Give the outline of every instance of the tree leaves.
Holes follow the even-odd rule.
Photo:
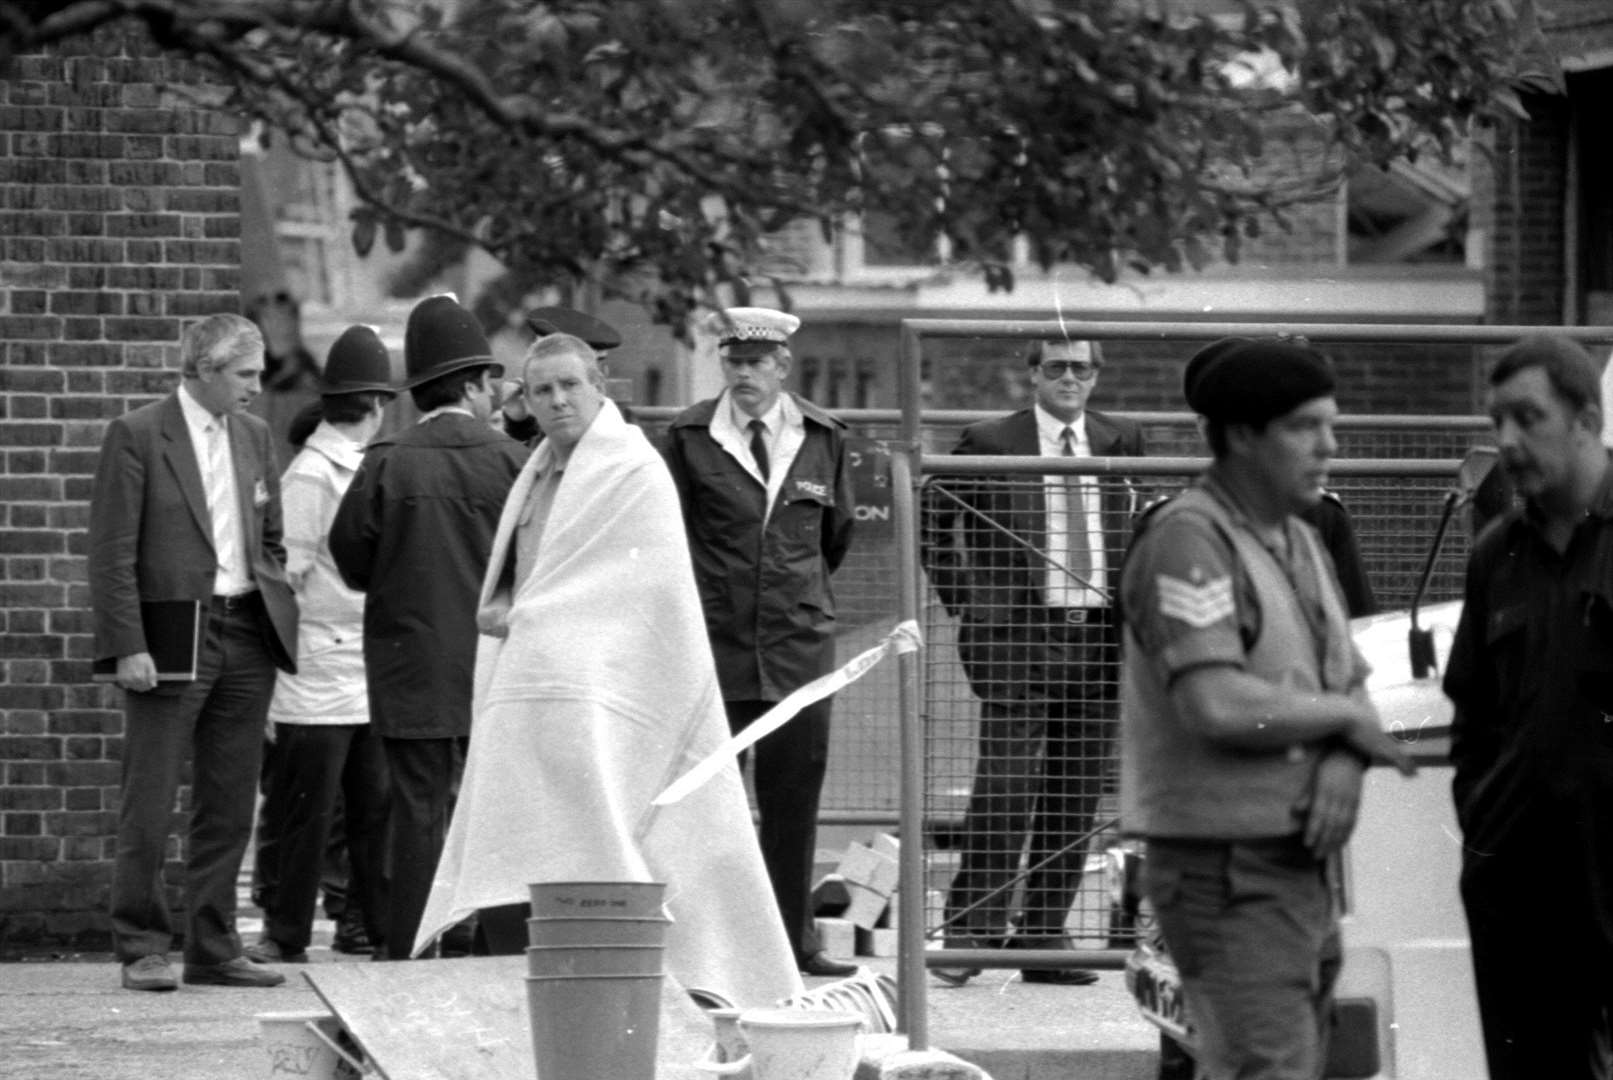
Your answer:
[[[545,281],[584,274],[676,321],[722,286],[765,280],[779,257],[768,233],[799,219],[829,230],[875,212],[904,249],[949,252],[997,290],[1014,286],[1007,255],[1021,236],[1040,265],[1077,263],[1107,281],[1129,272],[1204,266],[1215,248],[1235,261],[1242,241],[1294,203],[1331,190],[1347,160],[1376,165],[1410,153],[1450,154],[1475,124],[1523,115],[1508,81],[1517,68],[1518,26],[1534,26],[1528,0],[1303,0],[1281,5],[1245,0],[1241,18],[1214,19],[1123,0],[425,0],[404,6],[322,0],[74,0],[56,4],[8,4],[0,46],[34,47],[126,14],[163,48],[201,62],[231,90],[230,106],[309,153],[340,161],[364,206],[353,217],[354,249],[367,253],[380,236],[395,251],[413,228],[489,249],[516,273]]]

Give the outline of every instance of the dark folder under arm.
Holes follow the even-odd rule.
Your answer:
[[[197,678],[198,659],[202,628],[202,604],[195,600],[141,601],[142,623],[148,651],[154,659],[159,682],[190,681]],[[116,681],[117,657],[95,659],[92,668],[92,678],[97,681]]]

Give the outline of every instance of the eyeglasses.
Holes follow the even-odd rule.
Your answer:
[[[1040,362],[1038,368],[1044,376],[1050,379],[1060,379],[1067,373],[1073,374],[1079,381],[1090,381],[1096,378],[1099,370],[1099,365],[1085,361],[1067,361],[1054,360]]]

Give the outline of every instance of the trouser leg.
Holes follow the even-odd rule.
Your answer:
[[[1585,892],[1584,885],[1553,874],[1552,868],[1566,852],[1546,851],[1548,841],[1534,845],[1528,854],[1476,856],[1484,865],[1463,867],[1462,890],[1490,1080],[1533,1080],[1548,1077],[1565,1080],[1602,1080],[1594,1064],[1597,1036],[1605,1027],[1613,957],[1599,941],[1600,931],[1573,910]],[[1553,939],[1574,943],[1573,948],[1543,944],[1539,936],[1519,928],[1554,925]]]
[[[327,918],[340,921],[346,914],[350,897],[351,861],[348,848],[345,801],[343,794],[339,791],[332,810],[325,852],[323,856],[320,889],[323,910]]]
[[[386,865],[387,826],[390,809],[391,783],[382,740],[367,723],[354,728],[342,774],[342,805],[349,870],[346,917],[352,917],[356,911],[373,946],[379,949],[385,940],[384,917],[389,908],[390,885]]]
[[[279,843],[278,887],[266,914],[265,935],[288,953],[304,952],[310,943],[332,813],[339,788],[342,768],[354,727],[350,725],[308,725],[278,724],[276,742],[281,748],[275,785],[284,792]]]
[[[756,756],[753,777],[760,821],[759,842],[787,934],[798,959],[804,959],[822,948],[814,927],[810,898],[819,806],[827,766],[832,698],[809,705],[785,726],[763,738],[755,747]],[[767,702],[728,702],[730,728],[737,734],[773,705]]]
[[[192,802],[186,881],[188,915],[185,960],[192,964],[218,964],[241,955],[241,943],[235,925],[238,877],[251,836],[266,717],[277,672],[264,637],[266,615],[253,604],[226,614],[215,611],[211,633],[218,634],[219,666],[195,722],[193,743]]]
[[[259,800],[253,850],[253,870],[250,896],[253,903],[265,911],[271,905],[276,883],[279,856],[278,845],[281,829],[283,794],[276,789],[275,777],[282,772],[278,760],[280,748],[276,742],[264,745],[259,785]]]
[[[175,928],[162,879],[168,839],[174,823],[174,808],[182,764],[189,750],[195,705],[177,696],[127,692],[115,859],[110,905],[110,915],[117,960],[125,964],[149,954],[163,955],[171,947]]]
[[[1183,992],[1196,1027],[1201,1075],[1212,1080],[1319,1080],[1325,1061],[1325,1035],[1340,955],[1338,928],[1324,866],[1297,838],[1243,843],[1168,841],[1150,837],[1143,883],[1173,961],[1181,975]]]
[[[1069,913],[1079,891],[1109,757],[1109,725],[1106,721],[1060,718],[1048,720],[1039,796],[1035,801],[1027,857],[1028,871],[1020,933],[1024,937],[1063,939]]]
[[[983,704],[979,724],[975,773],[960,839],[960,863],[949,892],[947,907],[949,930],[957,935],[998,940],[1008,934],[1010,909],[1040,775],[1046,720],[1040,715],[1028,715],[1023,707],[988,703]]]
[[[384,744],[392,785],[388,846],[391,889],[385,932],[386,954],[389,959],[406,959],[411,953],[443,846],[459,770],[463,765],[464,740],[456,738],[420,739],[384,738]]]

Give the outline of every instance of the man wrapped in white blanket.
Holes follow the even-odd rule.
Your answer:
[[[579,339],[557,333],[534,342],[524,362],[525,394],[545,436],[514,484],[497,530],[479,605],[480,640],[473,725],[464,777],[415,951],[474,910],[522,903],[532,881],[665,881],[670,917],[665,968],[684,987],[713,991],[741,1006],[770,1004],[801,990],[755,836],[741,778],[736,765],[675,806],[651,807],[652,797],[726,740],[728,732],[691,567],[677,494],[659,454],[603,394],[603,374],[594,353]]]

